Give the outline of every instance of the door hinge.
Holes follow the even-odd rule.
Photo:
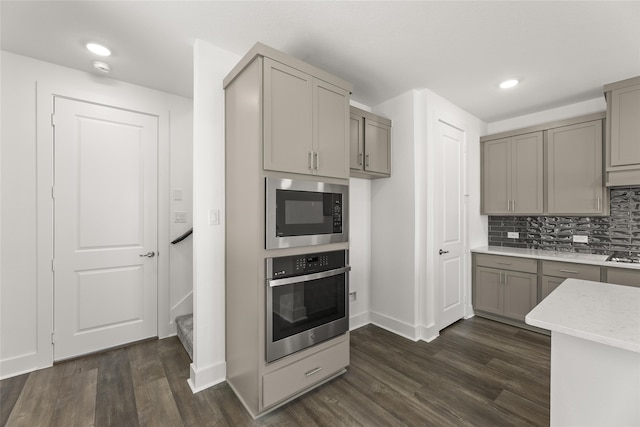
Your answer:
[[[52,272],[55,272],[55,259],[52,259],[51,262],[51,268]]]
[[[54,199],[55,199],[55,186],[51,186],[51,198]]]
[[[56,123],[55,122],[55,113],[52,113],[51,116],[51,125],[55,127]]]
[[[52,332],[51,335],[51,344],[55,344],[55,332]]]

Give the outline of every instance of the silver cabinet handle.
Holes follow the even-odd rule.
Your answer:
[[[597,197],[596,200],[596,211],[600,211],[600,197]]]
[[[316,368],[311,370],[305,373],[306,376],[309,377],[321,371],[322,371],[323,368],[322,367],[318,367]]]
[[[313,151],[309,151],[308,154],[308,168],[311,170],[313,170]]]
[[[370,163],[370,156],[368,153],[365,157],[365,162],[367,163],[364,165],[368,167]]]
[[[515,200],[512,200],[512,212],[515,212],[516,211],[515,206]]]
[[[156,255],[154,251],[151,251],[145,254],[141,254],[138,256],[142,257],[146,257],[151,258],[155,256]]]
[[[441,249],[439,251],[439,255],[443,255],[444,254],[449,253],[449,251],[445,251]]]
[[[319,169],[319,154],[318,152],[314,152],[314,169],[317,170]]]
[[[363,153],[361,153],[363,152],[359,153],[359,160],[358,164],[361,165],[363,164]]]
[[[504,265],[511,265],[511,263],[509,262],[497,262],[497,264]]]
[[[350,266],[340,268],[316,273],[279,279],[267,279],[266,281],[269,287],[273,287],[286,285],[304,282],[334,276],[345,273],[351,270]]]
[[[561,269],[560,272],[575,274],[577,274],[580,272],[573,270],[569,270]]]

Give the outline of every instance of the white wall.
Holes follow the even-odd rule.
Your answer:
[[[492,122],[487,125],[487,130],[486,134],[493,134],[546,123],[580,116],[594,113],[606,111],[606,102],[604,96],[594,99],[556,108],[516,117],[500,121]]]
[[[372,111],[392,119],[392,178],[372,181],[371,189],[371,322],[411,339],[432,340],[438,333],[437,304],[437,250],[433,238],[436,225],[432,220],[435,208],[432,183],[438,178],[441,166],[434,159],[431,147],[436,140],[437,121],[442,120],[464,131],[466,143],[466,174],[465,191],[467,202],[467,234],[465,279],[465,316],[472,316],[471,303],[470,245],[479,246],[487,243],[487,220],[480,215],[479,163],[480,159],[479,138],[486,130],[486,124],[430,91],[423,89],[408,92],[374,107]]]
[[[158,332],[161,337],[175,333],[170,318],[170,305],[184,297],[185,289],[169,289],[169,270],[176,277],[183,277],[186,284],[191,279],[183,266],[171,264],[171,257],[182,252],[179,248],[169,250],[169,235],[174,231],[169,222],[169,188],[173,180],[182,185],[190,165],[170,161],[170,150],[191,150],[192,100],[129,84],[2,51],[1,56],[1,132],[2,142],[1,196],[0,295],[0,377],[7,377],[51,365],[52,359],[50,337],[53,327],[52,275],[50,265],[52,254],[52,239],[50,187],[52,183],[51,150],[52,144],[50,118],[53,93],[159,115],[159,138],[159,251],[171,256],[159,257],[159,317]]]
[[[349,207],[350,211],[349,218],[349,227],[350,255],[349,264],[352,269],[349,276],[349,287],[350,293],[354,293],[350,299],[350,329],[355,329],[370,323],[369,313],[370,309],[371,254],[371,181],[366,179],[351,178],[349,189]]]
[[[194,46],[194,141],[193,155],[194,213],[193,219],[194,229],[193,243],[194,251],[193,273],[194,285],[194,348],[189,383],[194,393],[226,379],[225,346],[225,245],[224,190],[225,186],[224,115],[224,92],[222,88],[223,79],[241,57],[218,48],[201,40],[197,40]],[[209,210],[218,211],[220,221],[218,225],[209,225]]]
[[[415,254],[416,234],[416,208],[415,165],[416,145],[414,129],[416,119],[414,113],[413,90],[374,107],[373,112],[392,119],[392,131],[391,154],[392,162],[390,178],[373,180],[371,184],[371,319],[373,323],[415,340],[415,327],[417,323],[416,298]]]

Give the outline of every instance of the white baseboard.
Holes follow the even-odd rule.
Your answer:
[[[226,380],[226,362],[222,362],[217,364],[208,366],[197,370],[194,363],[190,364],[190,376],[188,383],[191,389],[194,394],[222,382]]]
[[[405,337],[415,342],[419,340],[419,328],[416,326],[410,325],[403,322],[378,313],[370,312],[371,323],[398,335]]]
[[[437,327],[434,325],[428,326],[420,325],[419,328],[420,340],[422,340],[428,343],[433,341],[434,340],[439,336],[439,332]]]
[[[371,323],[370,317],[370,313],[368,312],[364,312],[366,313],[361,313],[350,317],[349,322],[349,331],[354,330]]]
[[[31,372],[43,368],[38,366],[38,354],[34,352],[5,359],[0,361],[0,380]]]

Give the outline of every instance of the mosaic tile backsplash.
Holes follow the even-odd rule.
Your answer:
[[[568,217],[546,216],[535,217],[527,216],[520,217],[508,216],[489,216],[489,245],[498,246],[553,250],[561,251],[600,254],[608,254],[614,251],[619,251],[634,257],[640,257],[640,187],[612,188],[610,194],[610,217]],[[588,236],[589,243],[574,243],[572,235],[583,235]],[[519,232],[519,239],[511,239],[507,237],[507,232]]]

